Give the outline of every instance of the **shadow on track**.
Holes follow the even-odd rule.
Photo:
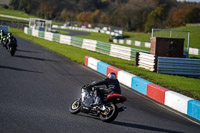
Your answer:
[[[0,69],[8,69],[18,71],[30,72],[37,73],[43,73],[41,72],[33,71],[25,69],[18,68],[6,66],[0,66]]]
[[[110,124],[113,124],[126,127],[133,128],[141,129],[151,131],[160,132],[175,133],[184,133],[182,132],[176,131],[165,129],[159,128],[148,126],[136,124],[130,123],[121,122],[117,121],[115,121]]]
[[[184,133],[182,132],[176,131],[165,129],[154,127],[142,125],[131,123],[122,122],[116,121],[111,122],[113,123],[108,123],[111,124],[121,126],[127,127],[130,128],[140,129],[150,131],[160,132],[175,133]],[[99,120],[100,122],[100,119],[98,117],[94,116],[79,114],[76,115],[79,116],[80,116],[92,119]]]
[[[101,120],[96,116],[94,114],[94,116],[86,114],[77,114],[75,115],[80,116],[93,119],[97,120]]]
[[[16,50],[20,52],[33,53],[38,53],[38,52],[26,50],[18,49]]]
[[[30,59],[42,61],[49,61],[54,62],[58,62],[58,61],[47,59],[40,58],[34,57],[25,56],[19,55],[14,56],[18,58]]]

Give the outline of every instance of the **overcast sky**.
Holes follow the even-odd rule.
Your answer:
[[[200,0],[188,0],[185,1],[191,2],[200,2]],[[184,1],[186,0],[177,0],[178,1]]]

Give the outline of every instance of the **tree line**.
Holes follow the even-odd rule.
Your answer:
[[[78,21],[86,25],[89,23],[91,24],[96,23],[107,24],[115,26],[121,27],[125,30],[130,31],[142,31],[149,32],[153,28],[168,28],[180,26],[183,26],[187,23],[200,23],[200,3],[177,2],[176,0],[58,0],[11,0],[9,7],[14,10],[18,10],[23,11],[29,14],[38,16],[38,17],[46,19],[50,19],[58,21]]]

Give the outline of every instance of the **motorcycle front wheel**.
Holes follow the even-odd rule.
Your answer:
[[[118,114],[118,108],[115,104],[109,103],[111,104],[107,104],[105,107],[107,108],[102,112],[101,111],[100,118],[101,120],[105,122],[111,122],[116,119],[116,118]]]
[[[69,108],[70,113],[75,114],[79,113],[81,110],[80,111],[81,107],[81,103],[79,99],[75,99],[77,100],[73,101]]]

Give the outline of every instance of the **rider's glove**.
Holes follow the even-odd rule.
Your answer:
[[[88,84],[86,87],[86,89],[90,91],[92,87]]]

